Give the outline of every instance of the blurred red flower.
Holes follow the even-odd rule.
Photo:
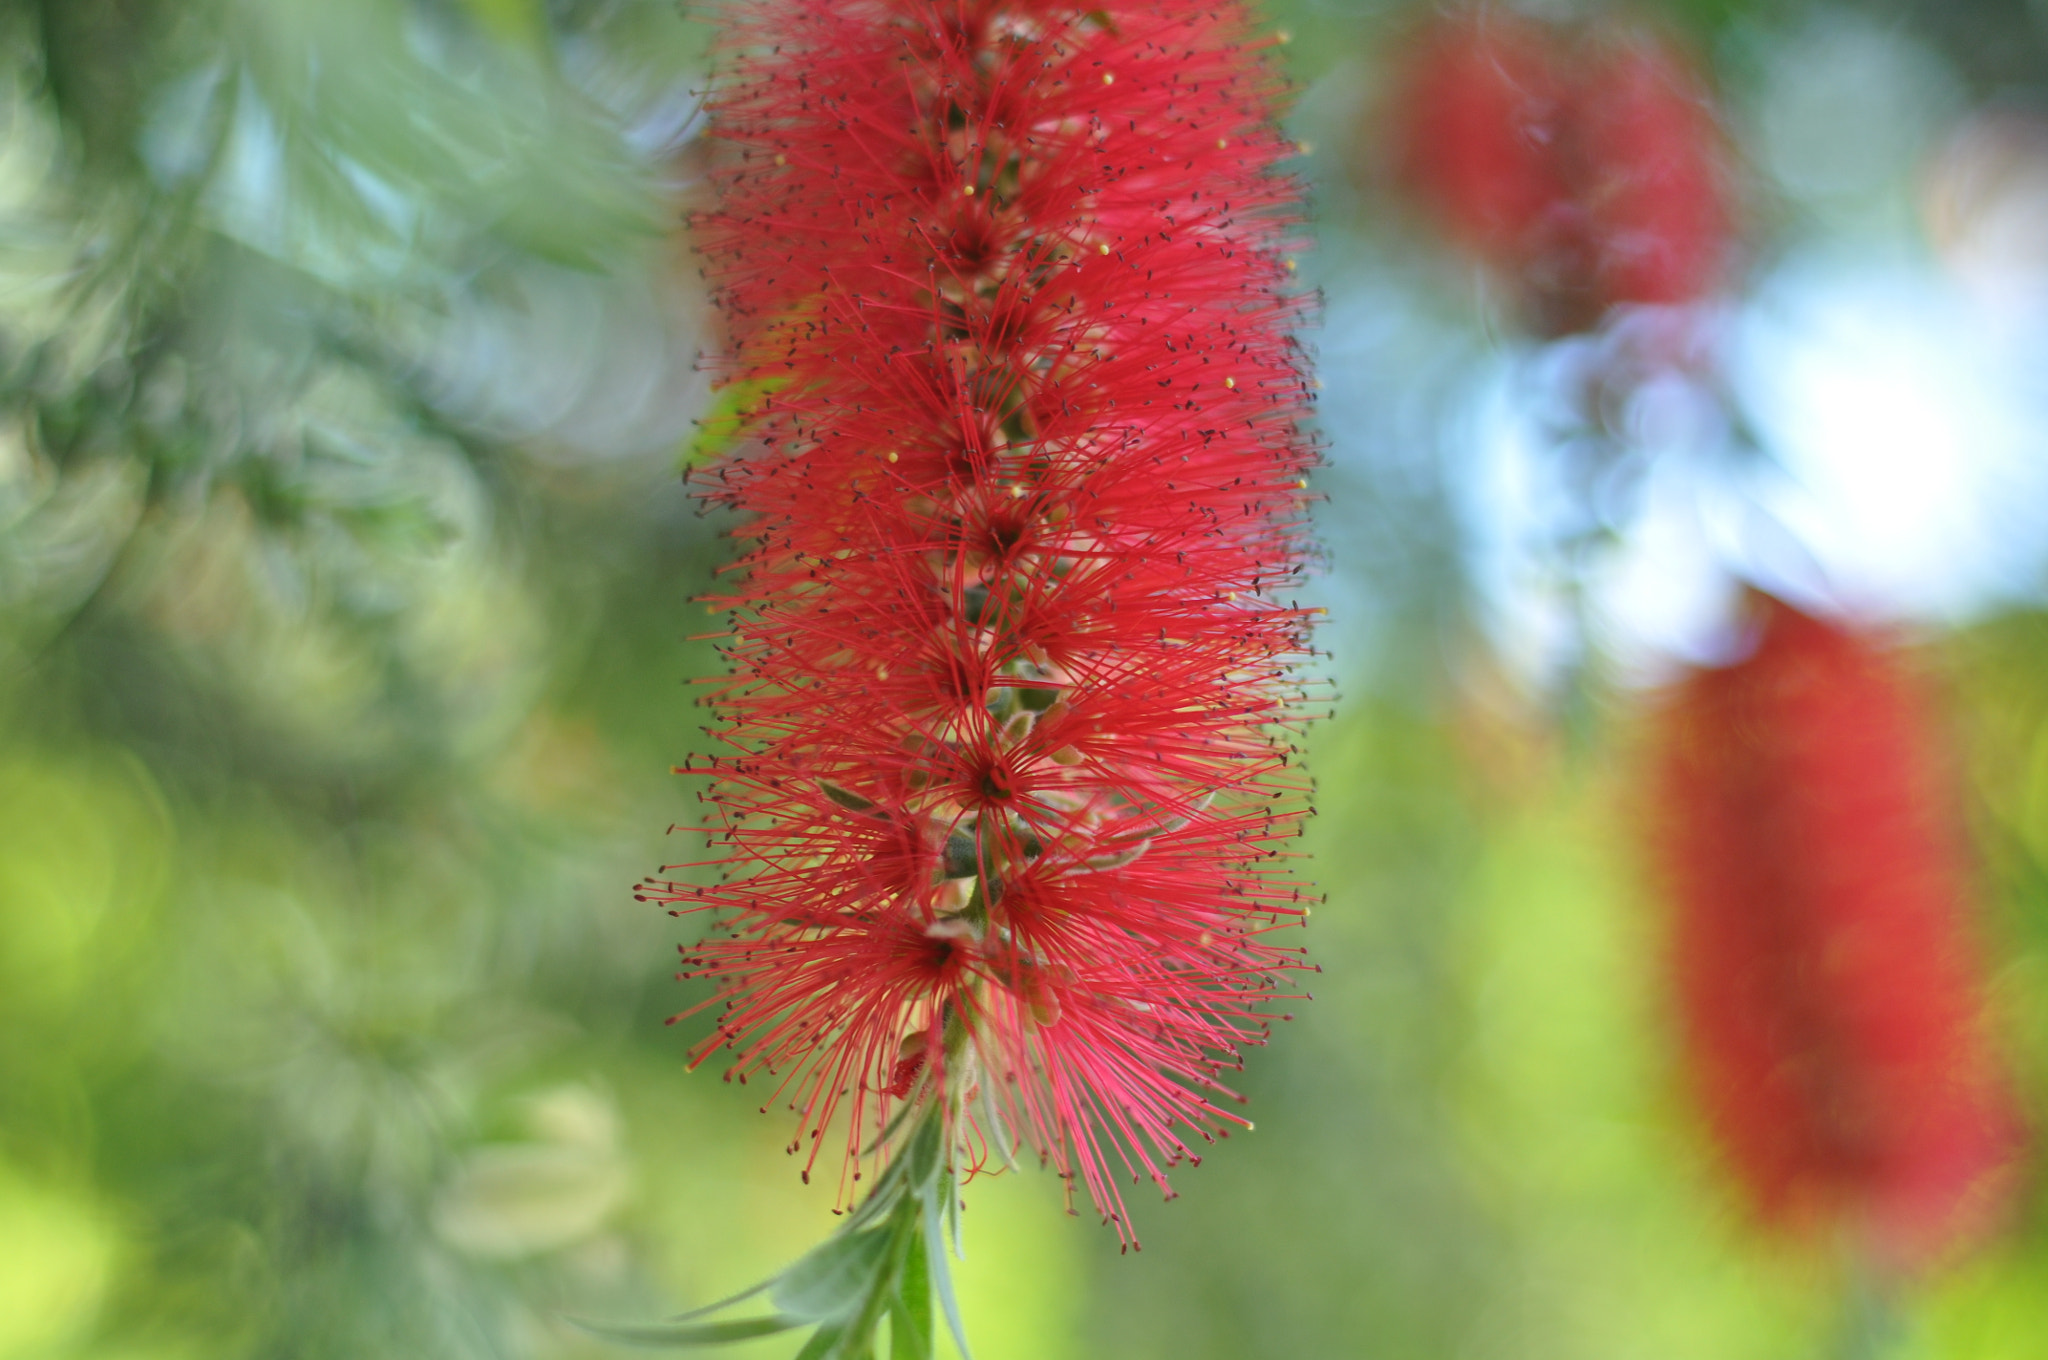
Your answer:
[[[1562,55],[1549,28],[1512,12],[1482,7],[1431,26],[1407,55],[1396,103],[1396,173],[1429,202],[1464,248],[1497,263],[1517,261],[1527,252],[1529,238],[1552,206],[1570,198],[1562,160],[1553,147],[1560,126],[1565,82],[1559,69]]]
[[[1575,33],[1484,4],[1444,16],[1423,33],[1406,56],[1393,105],[1395,173],[1470,253],[1511,277],[1535,326],[1553,335],[1590,328],[1613,305],[1687,303],[1713,290],[1726,264],[1732,229],[1728,158],[1711,99],[1698,76],[1671,46],[1647,31],[1604,26]]]
[[[1936,734],[1914,683],[1881,640],[1758,594],[1756,650],[1731,666],[1695,672],[1678,687],[1662,717],[1658,847],[1673,913],[1673,960],[1691,1080],[1711,1129],[1760,1220],[1791,1235],[1846,1234],[1877,1266],[1898,1273],[1923,1268],[1981,1236],[1996,1220],[2019,1129],[1983,1028],[1981,966],[1971,928],[1968,874]]]

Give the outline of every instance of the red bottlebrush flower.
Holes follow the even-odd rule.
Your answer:
[[[1674,964],[1691,1074],[1710,1126],[1761,1221],[1789,1232],[1844,1231],[1879,1265],[1901,1272],[1923,1267],[1982,1233],[1995,1216],[2000,1175],[2016,1155],[2017,1127],[1982,1032],[1980,976],[1967,913],[1967,876],[1931,729],[1910,679],[1877,641],[1760,595],[1761,628],[1754,653],[1730,667],[1697,672],[1680,686],[1664,719],[1660,799],[1662,864],[1674,910]]]
[[[1276,973],[1302,961],[1266,936],[1306,914],[1278,850],[1305,810],[1286,735],[1305,698],[1289,669],[1305,649],[1306,613],[1278,597],[1298,576],[1311,445],[1299,428],[1310,395],[1291,330],[1305,305],[1290,281],[1295,188],[1275,167],[1294,150],[1271,123],[1279,82],[1238,5],[770,0],[735,20],[711,112],[727,150],[716,207],[694,223],[731,339],[726,378],[762,395],[750,448],[699,479],[710,500],[748,514],[728,655],[736,673],[714,697],[732,753],[713,762],[718,886],[657,881],[647,895],[719,914],[719,934],[685,953],[724,1011],[707,1049],[732,1048],[735,1074],[773,1073],[816,1157],[838,1119],[848,1170],[906,1100],[934,1102],[973,1157],[1028,1142],[1124,1227],[1115,1173],[1153,1178],[1234,1122],[1219,1075],[1263,1035]]]
[[[1395,105],[1396,172],[1472,254],[1514,277],[1537,326],[1553,334],[1588,328],[1616,303],[1688,303],[1711,290],[1724,266],[1732,229],[1726,156],[1709,97],[1690,68],[1662,43],[1642,33],[1587,32],[1572,40],[1557,29],[1482,5],[1445,18],[1425,34],[1405,68]]]
[[[1571,196],[1555,149],[1565,94],[1560,51],[1547,27],[1509,11],[1481,7],[1438,22],[1424,34],[1406,60],[1394,106],[1396,174],[1427,201],[1466,250],[1495,263],[1519,265],[1528,253],[1530,239],[1548,212]]]
[[[1711,291],[1724,265],[1732,228],[1725,154],[1711,99],[1695,74],[1662,44],[1637,34],[1592,50],[1587,56],[1573,113],[1578,191],[1598,246],[1594,292],[1606,302],[1684,303]]]

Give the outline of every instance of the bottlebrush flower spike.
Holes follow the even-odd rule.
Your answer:
[[[1725,267],[1733,229],[1727,156],[1710,97],[1694,72],[1671,48],[1648,33],[1623,27],[1590,27],[1576,33],[1480,4],[1437,20],[1411,50],[1393,104],[1397,177],[1432,210],[1465,249],[1512,278],[1536,327],[1553,335],[1591,328],[1613,305],[1688,303],[1712,291]]]
[[[1296,188],[1277,168],[1294,150],[1271,121],[1282,86],[1238,4],[771,0],[735,12],[710,110],[729,153],[695,232],[731,338],[724,379],[759,395],[750,447],[698,477],[709,499],[747,515],[727,653],[735,674],[712,696],[727,747],[709,771],[718,885],[659,879],[644,894],[718,916],[719,930],[687,953],[686,976],[711,980],[722,1016],[697,1059],[725,1046],[737,1077],[765,1077],[798,1115],[806,1172],[833,1146],[846,1198],[870,1148],[912,1108],[936,1109],[964,1166],[1028,1144],[1131,1236],[1116,1178],[1153,1180],[1243,1119],[1221,1077],[1264,1032],[1279,973],[1306,965],[1271,935],[1307,915],[1281,849],[1307,808],[1288,738],[1307,698],[1290,670],[1306,648],[1307,613],[1281,598],[1299,576],[1312,445],[1299,426],[1311,397],[1293,331],[1306,303],[1291,279]]]
[[[1662,720],[1659,848],[1674,914],[1673,957],[1690,1072],[1709,1125],[1761,1221],[1793,1235],[1830,1231],[1851,1238],[1873,1263],[1897,1274],[1924,1267],[1978,1236],[1995,1221],[2002,1176],[2017,1152],[2017,1126],[1981,1029],[1982,987],[1967,909],[1967,876],[1934,738],[1912,683],[1878,641],[1759,594],[1760,630],[1754,653],[1730,667],[1696,672],[1680,686]]]
[[[1427,201],[1462,247],[1491,262],[1519,264],[1528,252],[1529,240],[1553,205],[1569,199],[1562,160],[1553,151],[1566,90],[1561,69],[1562,54],[1547,27],[1510,11],[1480,7],[1439,21],[1424,33],[1406,60],[1394,109],[1396,174]]]
[[[1619,302],[1670,304],[1689,302],[1710,293],[1725,268],[1733,227],[1726,153],[1711,97],[1697,76],[1668,46],[1637,32],[1592,45],[1585,53],[1572,119],[1579,195],[1597,247],[1591,291],[1604,306]]]

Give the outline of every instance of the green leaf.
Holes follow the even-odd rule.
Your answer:
[[[941,1163],[942,1123],[937,1117],[925,1119],[914,1134],[906,1156],[908,1178],[914,1192],[923,1195],[938,1175]]]
[[[680,460],[685,469],[715,460],[735,446],[762,414],[767,399],[787,385],[788,378],[764,378],[733,382],[721,390],[709,409],[697,422],[697,430],[684,444]]]
[[[863,1298],[859,1311],[846,1326],[844,1338],[835,1360],[875,1360],[879,1329],[895,1304],[895,1284],[902,1272],[906,1256],[915,1249],[917,1212],[914,1202],[905,1201],[891,1219],[886,1261],[874,1280],[870,1292]]]
[[[889,1266],[896,1235],[891,1227],[839,1233],[788,1268],[777,1280],[771,1297],[779,1310],[809,1320],[843,1319],[853,1314],[868,1297],[880,1289],[880,1281]]]
[[[711,1315],[768,1290],[777,1282],[772,1278],[719,1301],[665,1319],[669,1323],[683,1323]]]
[[[935,1350],[928,1247],[919,1234],[907,1245],[890,1311],[891,1325],[891,1360],[934,1360]]]
[[[839,1352],[841,1342],[846,1335],[844,1326],[820,1326],[794,1360],[827,1360]]]
[[[957,1179],[949,1171],[938,1191],[943,1197],[943,1207],[946,1237],[950,1241],[953,1258],[964,1260],[965,1256],[961,1230],[961,1215],[962,1203],[959,1196]]]
[[[651,1348],[687,1348],[716,1346],[775,1334],[807,1325],[812,1319],[780,1315],[762,1318],[709,1322],[638,1324],[607,1324],[571,1317],[564,1319],[582,1330],[609,1340]]]
[[[958,1303],[953,1291],[946,1259],[942,1216],[955,1193],[952,1176],[944,1176],[922,1196],[922,1216],[925,1260],[928,1266],[930,1288],[940,1302],[950,1331],[963,1360],[972,1360]]]

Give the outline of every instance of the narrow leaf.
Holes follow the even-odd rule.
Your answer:
[[[668,1318],[668,1323],[680,1323],[693,1321],[721,1311],[735,1304],[760,1294],[772,1288],[776,1282],[775,1278],[771,1278],[747,1289],[718,1301]]]
[[[607,1324],[571,1317],[564,1319],[580,1329],[611,1341],[652,1348],[690,1348],[716,1346],[775,1334],[807,1325],[812,1319],[781,1315],[771,1317],[711,1322],[636,1324]]]
[[[933,1316],[927,1244],[920,1233],[907,1246],[890,1312],[891,1324],[891,1360],[934,1360]]]
[[[923,1223],[924,1253],[929,1273],[929,1286],[940,1302],[950,1331],[963,1360],[972,1360],[956,1298],[953,1292],[945,1250],[942,1218],[944,1202],[951,1200],[955,1192],[951,1177],[943,1177],[923,1197]]]
[[[790,1266],[777,1280],[771,1298],[782,1312],[809,1320],[845,1319],[877,1288],[878,1278],[887,1268],[895,1234],[888,1227],[858,1231],[843,1231]]]
[[[909,1182],[914,1192],[921,1196],[925,1194],[938,1173],[941,1161],[942,1121],[934,1115],[920,1125],[913,1136],[906,1157]]]
[[[931,1335],[928,1324],[921,1329],[900,1301],[892,1301],[889,1309],[890,1329],[889,1360],[934,1360]]]
[[[964,1247],[961,1226],[961,1201],[957,1192],[957,1182],[950,1174],[941,1188],[944,1195],[946,1224],[953,1257],[960,1260],[965,1260]]]
[[[841,1326],[820,1326],[794,1360],[825,1360],[841,1355],[840,1344],[845,1336],[845,1328]]]

